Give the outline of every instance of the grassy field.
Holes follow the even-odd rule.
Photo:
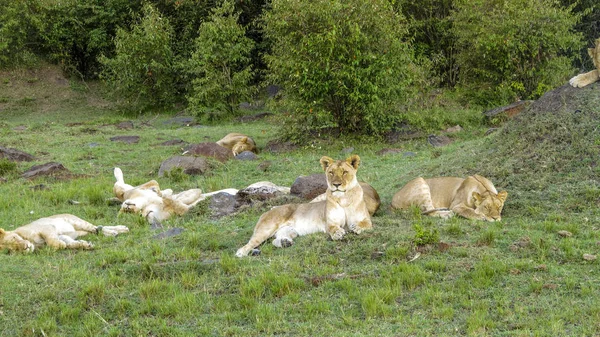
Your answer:
[[[432,148],[423,138],[393,145],[369,140],[342,139],[316,142],[307,147],[280,155],[261,151],[259,161],[232,161],[214,166],[209,176],[157,178],[160,162],[181,152],[180,147],[156,145],[176,137],[191,143],[217,140],[229,132],[249,133],[261,147],[279,134],[276,123],[269,121],[202,127],[180,127],[165,123],[169,115],[124,116],[100,96],[96,84],[70,83],[52,68],[0,74],[0,145],[20,149],[36,156],[36,162],[0,165],[1,184],[0,225],[9,230],[46,215],[71,213],[98,225],[127,225],[131,232],[115,238],[88,236],[97,248],[93,251],[55,251],[46,247],[28,255],[0,252],[0,336],[463,336],[600,336],[599,260],[585,261],[583,254],[597,255],[600,248],[600,192],[598,160],[600,156],[599,112],[595,111],[599,98],[590,89],[557,108],[534,109],[485,137],[486,127],[467,129],[453,136],[455,142],[443,148]],[[350,146],[363,160],[357,176],[373,185],[382,197],[383,205],[373,218],[374,230],[358,235],[348,235],[340,242],[329,241],[323,233],[298,238],[290,249],[277,249],[265,242],[260,256],[237,259],[234,251],[246,243],[260,214],[269,207],[249,209],[230,217],[213,219],[203,205],[182,217],[165,220],[166,228],[185,228],[181,235],[160,240],[143,219],[129,213],[117,216],[118,206],[109,206],[105,200],[112,197],[113,167],[121,167],[127,182],[136,185],[156,178],[162,187],[177,190],[199,187],[206,191],[230,187],[241,188],[262,179],[289,187],[297,176],[321,172],[318,160],[324,154],[341,160]],[[502,222],[487,223],[454,218],[447,221],[420,216],[417,211],[390,212],[391,197],[403,184],[416,176],[456,175],[463,176],[476,173],[490,177],[498,189],[509,190]],[[57,160],[78,178],[25,180],[19,175],[32,165]],[[416,248],[416,224],[427,233],[438,233],[440,243]],[[378,150],[396,146],[417,155],[375,155]],[[140,142],[130,145],[108,139],[120,135],[139,135]],[[132,120],[133,130],[119,130],[116,123]],[[264,159],[273,163],[266,172],[256,168]],[[569,238],[558,235],[561,229],[573,233]],[[47,189],[33,188],[43,183]]]

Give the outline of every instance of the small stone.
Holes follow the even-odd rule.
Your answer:
[[[588,254],[583,254],[583,259],[587,261],[593,261],[597,259],[597,256],[596,255]]]
[[[572,237],[573,234],[570,232],[565,230],[562,230],[558,231],[558,234],[563,237]]]

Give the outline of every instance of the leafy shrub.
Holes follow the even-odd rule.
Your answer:
[[[401,11],[408,21],[408,28],[417,57],[425,57],[431,61],[432,71],[443,86],[454,86],[458,79],[458,73],[456,65],[455,50],[455,40],[451,30],[452,24],[450,16],[454,7],[454,0],[423,0],[419,1],[405,0],[394,1],[394,7]]]
[[[472,92],[477,103],[488,106],[502,104],[517,98],[536,98],[549,89],[561,84],[572,74],[571,57],[566,56],[570,50],[578,48],[580,43],[580,35],[572,31],[579,17],[573,14],[569,8],[562,8],[553,0],[455,0],[456,11],[452,14],[453,32],[457,40],[457,61],[460,68],[460,84],[465,87],[467,92]]]
[[[22,1],[0,0],[0,69],[11,66],[26,65],[35,59],[33,52],[26,46],[34,41],[41,23],[40,18],[34,14],[38,9],[38,4],[34,1]]]
[[[413,224],[413,228],[415,231],[415,235],[413,239],[413,243],[418,246],[437,243],[439,242],[439,231],[435,228],[425,228],[419,224]]]
[[[139,1],[121,0],[73,0],[71,1],[57,1],[41,2],[42,8],[38,16],[42,23],[40,27],[40,41],[41,45],[39,49],[49,59],[60,63],[62,67],[70,73],[75,73],[82,77],[89,78],[97,78],[101,66],[98,61],[98,57],[102,54],[110,55],[114,50],[113,40],[118,26],[127,26],[132,21],[132,13],[139,13],[141,6]]]
[[[191,72],[196,78],[192,81],[193,91],[189,98],[190,109],[200,116],[206,116],[210,119],[214,119],[225,114],[233,114],[238,110],[238,106],[241,101],[250,98],[252,91],[250,84],[253,74],[250,64],[250,53],[254,45],[253,41],[245,36],[245,29],[238,23],[239,13],[234,13],[234,7],[232,1],[224,1],[221,7],[216,8],[208,21],[200,26],[199,35],[195,42],[196,47],[189,62]]]
[[[300,133],[333,127],[343,133],[377,134],[387,130],[399,118],[394,109],[396,102],[402,102],[411,96],[411,89],[419,70],[414,61],[412,51],[405,39],[407,31],[399,16],[393,11],[388,0],[363,1],[359,0],[323,0],[311,1],[289,0],[273,0],[271,9],[263,16],[265,37],[272,43],[272,53],[266,57],[271,82],[282,86],[286,90],[283,107],[297,118],[289,124]]]
[[[146,4],[143,9],[143,16],[130,32],[119,28],[115,40],[116,51],[114,58],[109,58],[103,55],[99,60],[105,67],[101,76],[113,90],[124,106],[141,111],[150,107],[165,106],[173,102],[177,96],[174,87],[175,76],[174,63],[174,56],[170,46],[173,33],[168,20],[164,18],[153,6]]]

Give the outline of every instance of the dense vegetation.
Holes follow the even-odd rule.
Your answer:
[[[446,99],[464,106],[490,107],[522,99],[537,98],[547,90],[562,83],[580,67],[590,67],[584,51],[599,34],[599,10],[595,1],[547,0],[429,0],[418,3],[406,0],[350,1],[313,2],[300,0],[240,1],[227,2],[212,0],[91,1],[83,0],[32,0],[20,1],[0,0],[0,68],[31,64],[43,59],[58,63],[69,73],[82,79],[103,78],[122,103],[121,108],[138,112],[163,110],[184,104],[201,118],[222,119],[236,113],[239,102],[247,101],[254,88],[276,83],[284,89],[271,106],[274,111],[287,112],[284,124],[296,136],[326,128],[348,133],[379,134],[405,120],[431,130],[438,127],[427,122],[435,118],[436,109],[423,109],[422,102],[429,100],[430,89],[442,88]]]

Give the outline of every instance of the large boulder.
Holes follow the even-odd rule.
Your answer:
[[[225,162],[233,157],[232,151],[224,147],[212,142],[204,142],[206,143],[190,144],[184,148],[184,155],[190,155],[207,157],[211,157],[221,162]]]
[[[182,156],[174,156],[162,162],[160,166],[158,175],[160,177],[164,176],[165,173],[170,171],[175,168],[181,168],[184,173],[190,175],[199,175],[204,174],[209,171],[210,167],[208,163],[205,158],[200,157]]]
[[[300,197],[307,200],[311,200],[316,197],[326,192],[327,188],[328,188],[325,174],[315,174],[307,176],[301,176],[297,178],[292,185],[290,193],[293,195]]]
[[[22,151],[12,148],[7,148],[0,146],[0,159],[6,159],[10,161],[20,162],[25,161],[33,161],[35,158],[31,155]]]

